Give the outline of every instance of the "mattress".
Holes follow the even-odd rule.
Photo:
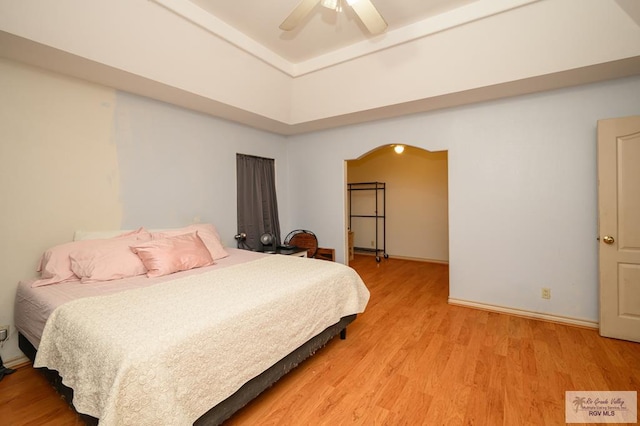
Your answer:
[[[39,351],[34,366],[42,366],[59,371],[64,383],[74,389],[74,404],[79,411],[101,419],[103,424],[156,424],[171,418],[171,424],[190,424],[208,409],[231,395],[250,379],[271,366],[329,327],[342,323],[339,319],[363,312],[370,294],[355,272],[346,266],[324,261],[227,249],[231,255],[212,266],[151,279],[142,276],[109,282],[85,284],[74,282],[31,288],[29,280],[20,284],[16,298],[16,328]],[[141,308],[151,300],[163,307],[148,311]],[[161,332],[161,341],[148,333],[157,323]],[[154,379],[141,385],[138,380],[146,374],[154,375]],[[133,313],[129,320],[123,321],[114,312]],[[171,321],[162,323],[162,318],[165,311],[171,311]],[[140,414],[136,404],[143,398],[146,402]],[[202,315],[192,313],[190,306],[197,306]],[[164,392],[178,382],[180,386],[172,392]],[[206,289],[211,286],[217,288],[213,296]],[[180,357],[171,352],[171,347],[179,349]],[[183,303],[182,295],[186,296],[186,308],[177,306]],[[229,310],[230,318],[218,314]],[[253,293],[259,295],[256,301],[251,301]],[[140,343],[145,349],[142,353],[136,345]],[[311,287],[299,285],[308,280]],[[236,298],[233,303],[224,302]]]
[[[254,260],[268,255],[261,253],[230,248],[225,248],[230,255],[222,259],[217,260],[213,266],[180,272],[166,276],[150,279],[143,275],[124,279],[86,284],[77,281],[73,281],[51,285],[32,288],[31,285],[36,279],[21,281],[18,285],[15,301],[15,327],[37,350],[46,321],[54,310],[59,306],[76,299],[112,294],[132,289],[141,288],[187,276],[196,275]]]

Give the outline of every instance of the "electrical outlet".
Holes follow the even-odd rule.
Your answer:
[[[8,339],[8,334],[9,326],[0,326],[0,342],[3,342]]]
[[[371,240],[371,247],[374,247],[374,243],[375,244],[373,240]]]
[[[551,299],[551,289],[549,288],[542,288],[541,295],[542,298],[545,299]]]

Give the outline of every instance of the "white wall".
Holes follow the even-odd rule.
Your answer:
[[[11,325],[11,334],[0,353],[6,362],[20,357],[13,320],[13,304],[18,281],[36,276],[36,263],[44,250],[54,245],[70,241],[75,230],[129,229],[141,226],[162,228],[186,225],[195,222],[213,222],[227,245],[234,245],[233,236],[236,232],[236,181],[235,156],[237,152],[276,159],[277,185],[283,229],[290,228],[287,171],[287,145],[284,137],[256,130],[155,101],[0,59],[0,178],[0,220],[3,237],[0,241],[0,325]]]
[[[508,12],[482,19],[330,67],[294,79],[292,122],[303,122],[408,102],[429,99],[438,102],[438,97],[449,94],[460,94],[473,89],[494,86],[538,76],[550,77],[555,73],[610,61],[614,58],[631,57],[640,54],[640,26],[612,1],[598,0],[566,0],[562,1],[541,1]],[[536,87],[530,86],[528,90],[533,91]]]
[[[344,160],[353,159],[377,147],[399,141],[433,151],[448,150],[449,160],[450,297],[458,299],[595,321],[598,317],[596,151],[596,120],[604,118],[640,114],[640,77],[614,81],[456,108],[293,137],[290,146],[290,174],[296,178],[291,186],[290,198],[297,208],[292,211],[294,223],[316,231],[324,240],[322,246],[345,247],[345,185]],[[551,287],[553,296],[550,302],[540,299],[540,287]],[[344,261],[344,249],[336,253],[338,261]]]
[[[396,154],[391,146],[386,146],[370,153],[356,160],[348,161],[348,183],[379,181],[385,183],[386,213],[382,203],[382,193],[378,190],[379,214],[384,215],[385,233],[382,227],[382,219],[378,219],[378,249],[384,248],[384,235],[386,234],[386,252],[389,256],[446,262],[449,258],[448,231],[448,215],[447,152],[431,152],[421,149],[407,146],[402,154]],[[351,229],[354,233],[354,247],[371,248],[371,241],[375,240],[375,218],[355,218],[351,219]],[[350,197],[352,204],[352,214],[375,215],[375,191],[352,191]]]
[[[0,287],[0,325],[10,325],[11,337],[1,352],[4,360],[17,357],[17,336],[13,327],[13,303],[17,281],[35,276],[38,257],[48,246],[72,239],[74,229],[90,226],[104,228],[119,227],[121,220],[121,208],[119,198],[119,179],[116,148],[109,135],[113,119],[115,94],[113,90],[5,61],[0,59],[0,156],[2,163],[0,170],[0,221],[3,237],[0,241],[1,276]]]
[[[7,32],[58,50],[47,55],[47,62],[40,65],[60,69],[65,68],[65,52],[106,66],[99,72],[90,72],[85,75],[99,82],[115,70],[123,71],[119,77],[125,85],[131,77],[138,76],[138,84],[130,86],[132,91],[141,90],[151,82],[180,90],[180,96],[174,98],[176,103],[192,96],[195,105],[204,100],[214,100],[228,106],[282,121],[290,115],[290,77],[262,61],[157,4],[149,1],[113,0],[104,1],[64,0],[49,2],[25,0],[19,2],[0,0],[0,29]],[[67,72],[76,73],[72,66]]]
[[[222,238],[227,245],[236,246],[233,237],[237,232],[236,195],[236,153],[242,153],[275,159],[278,198],[281,224],[283,230],[288,223],[288,181],[284,178],[288,162],[285,138],[280,136],[224,121],[168,104],[124,93],[118,91],[114,128],[114,138],[117,142],[118,161],[120,170],[123,225],[130,228],[141,226],[154,227],[181,226],[186,223],[199,222],[212,222],[218,227]]]
[[[344,56],[339,52],[307,74],[295,77],[285,74],[288,68],[310,70],[305,64],[288,64],[276,69],[284,59],[272,61],[273,67],[247,51],[266,50],[249,38],[239,37],[256,48],[239,49],[232,44],[237,39],[222,31],[219,37],[153,1],[109,0],[56,0],[0,0],[0,54],[111,86],[286,133],[323,126],[393,115],[409,111],[426,110],[521,93],[595,81],[637,73],[637,59],[640,54],[640,27],[621,5],[621,0],[584,0],[540,1],[482,19],[484,9],[511,5],[510,1],[494,2],[486,0],[450,13],[461,19],[442,16],[420,22],[400,32],[391,31],[360,44],[366,47]],[[199,8],[186,0],[163,1],[180,10]],[[371,45],[386,48],[370,53]],[[206,20],[202,11],[197,16]]]

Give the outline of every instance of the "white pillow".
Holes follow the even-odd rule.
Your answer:
[[[98,231],[89,231],[75,230],[73,241],[78,241],[100,239],[107,239],[126,233],[130,232],[132,230],[120,230]]]

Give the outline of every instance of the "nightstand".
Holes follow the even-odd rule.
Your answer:
[[[304,248],[294,247],[287,248],[283,247],[279,247],[274,251],[262,251],[260,252],[271,254],[276,254],[293,256],[300,257],[307,257],[307,249]]]
[[[293,247],[295,248],[279,248],[276,250],[276,254],[287,255],[306,258],[307,256],[307,249],[303,248]]]

